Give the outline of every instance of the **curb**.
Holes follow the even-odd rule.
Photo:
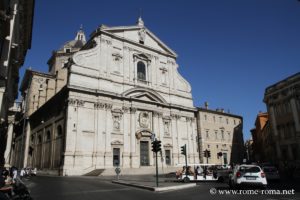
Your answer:
[[[142,189],[144,189],[156,192],[167,191],[169,191],[183,189],[194,187],[196,186],[196,183],[191,183],[179,185],[172,186],[156,187],[148,186],[134,183],[130,183],[122,181],[117,181],[113,180],[112,183],[124,185],[129,186],[136,187]]]

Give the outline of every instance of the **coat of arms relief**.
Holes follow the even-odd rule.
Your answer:
[[[146,129],[150,129],[151,120],[150,115],[150,113],[146,112],[140,112],[139,117],[139,126],[142,128]]]

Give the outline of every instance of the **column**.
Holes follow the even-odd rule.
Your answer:
[[[138,168],[139,166],[139,160],[137,160],[136,144],[136,135],[135,137],[136,129],[136,108],[131,107],[130,110],[130,155],[131,167],[134,168]]]
[[[192,158],[193,158],[193,154],[191,140],[191,119],[190,117],[186,117],[187,131],[187,142],[188,140],[187,149],[188,163],[193,163]]]
[[[162,113],[159,113],[158,117],[159,127],[160,136],[161,146],[161,153],[157,155],[159,155],[158,159],[162,162],[158,162],[160,163],[160,166],[162,166],[162,168],[165,168],[165,164],[164,155],[165,155],[164,148],[164,125],[162,117],[163,116]]]
[[[10,120],[9,119],[9,123],[8,127],[7,136],[6,147],[4,155],[5,163],[5,165],[9,165],[11,164],[10,160],[11,154],[11,148],[13,135],[14,119]]]
[[[69,174],[69,170],[74,167],[75,155],[76,146],[77,130],[76,128],[77,124],[76,125],[77,119],[77,115],[78,111],[76,105],[76,100],[71,98],[68,99],[68,104],[66,110],[66,114],[65,119],[66,117],[65,132],[65,147],[64,160],[63,171],[63,175],[67,175]]]
[[[193,140],[192,141],[193,147],[194,163],[200,163],[199,158],[199,154],[197,152],[198,144],[198,140],[197,140],[198,138],[196,124],[196,118],[192,118],[192,136]]]
[[[112,153],[111,144],[111,135],[113,126],[113,122],[111,110],[112,108],[112,104],[105,103],[106,116],[106,120],[105,141],[105,168],[109,168],[113,167]]]
[[[129,168],[130,166],[130,144],[129,140],[130,130],[130,117],[129,108],[124,106],[123,107],[123,145],[124,143],[123,148],[123,162],[122,164],[123,168]]]
[[[300,133],[298,132],[300,132],[299,116],[298,114],[300,114],[296,111],[298,111],[296,104],[295,98],[293,98],[290,100],[291,106],[291,107],[293,115],[295,126],[296,132]]]
[[[105,134],[106,136],[105,129],[105,124],[104,126],[106,119],[106,114],[104,108],[105,104],[104,103],[96,102],[94,106],[96,110],[97,114],[97,133],[96,131],[97,136],[96,155],[96,168],[104,168],[104,161],[105,143]]]
[[[272,124],[273,130],[275,136],[278,136],[277,126],[276,122],[274,109],[272,105],[269,107],[270,112],[270,116]]]
[[[176,123],[175,118],[172,114],[171,117],[171,121],[169,122],[171,122],[170,126],[171,124],[171,128],[172,144],[172,153],[171,157],[172,161],[172,165],[175,166],[175,165],[179,163],[178,162],[177,156],[178,148],[176,141],[176,134],[177,136],[176,125],[175,127]]]
[[[179,116],[174,114],[171,114],[172,122],[172,133],[173,145],[173,151],[172,158],[174,162],[174,166],[175,165],[180,163],[180,148],[179,139],[178,126],[178,122]]]
[[[29,146],[30,132],[31,132],[30,123],[28,119],[27,122],[26,128],[25,141],[25,146],[23,154],[24,152],[24,156],[23,167],[27,167],[28,157]]]
[[[99,128],[98,119],[98,114],[99,116],[98,110],[95,103],[94,104],[94,122],[95,126],[94,135],[93,145],[92,160],[92,166],[95,166],[96,168],[97,162],[97,152],[98,136],[99,138],[98,131],[98,126]]]

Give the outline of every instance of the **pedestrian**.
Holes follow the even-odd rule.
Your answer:
[[[24,168],[22,168],[20,172],[20,176],[21,180],[22,180],[26,173]]]
[[[13,183],[16,183],[17,177],[17,169],[15,167],[13,170]]]

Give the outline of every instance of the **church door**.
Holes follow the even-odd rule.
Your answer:
[[[147,141],[140,141],[140,165],[143,166],[149,166],[149,142]]]

